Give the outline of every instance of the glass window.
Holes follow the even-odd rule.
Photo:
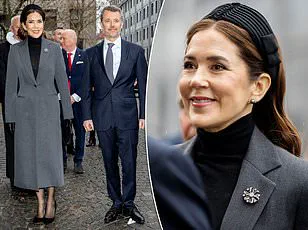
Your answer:
[[[155,14],[154,13],[154,3],[151,3],[151,15]]]
[[[157,15],[158,11],[158,1],[155,1],[155,12]]]

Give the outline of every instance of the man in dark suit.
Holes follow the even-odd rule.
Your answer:
[[[71,132],[72,126],[73,125],[69,122],[70,123],[65,123],[69,121],[64,121],[62,113],[62,110],[61,112],[61,121],[62,141],[62,145],[64,160],[64,172],[65,172],[67,167],[67,163],[66,159],[67,153],[70,154],[74,155],[75,153],[73,138],[73,133]],[[64,31],[65,30],[61,27],[58,27],[53,33],[53,35],[52,40],[59,44],[63,49],[63,39],[62,34]]]
[[[204,186],[199,172],[190,157],[184,155],[182,149],[177,146],[169,146],[162,142],[148,137],[148,146],[149,162],[150,166],[152,183],[157,209],[163,229],[199,229],[210,230],[211,228],[209,219],[210,215],[206,197],[204,191]]]
[[[83,174],[84,170],[82,164],[84,154],[85,132],[83,125],[81,110],[81,87],[82,77],[84,73],[86,62],[85,64],[86,53],[80,49],[76,47],[77,41],[77,36],[74,30],[68,29],[62,32],[62,38],[63,52],[64,60],[66,65],[66,69],[71,97],[71,102],[74,114],[73,125],[75,133],[75,144],[74,167],[74,172],[78,174]],[[64,166],[67,165],[67,158],[65,150],[64,153]]]
[[[2,112],[3,120],[5,120],[4,113],[5,108],[4,101],[5,89],[6,75],[7,69],[8,55],[10,48],[10,46],[16,43],[20,40],[18,36],[18,30],[20,27],[20,16],[14,16],[11,20],[10,31],[6,37],[6,41],[0,44],[0,101],[2,105]],[[9,125],[5,123],[4,126],[5,141],[6,151],[6,175],[10,180],[12,187],[14,184],[14,133],[9,130]]]
[[[107,186],[108,193],[113,202],[112,206],[105,216],[105,224],[117,219],[121,213],[125,216],[129,216],[138,223],[144,223],[144,218],[134,204],[134,200],[136,192],[136,165],[138,134],[138,123],[140,128],[144,129],[145,103],[145,96],[147,72],[147,65],[144,54],[143,48],[137,45],[121,39],[120,34],[123,23],[123,18],[121,13],[121,9],[115,6],[107,6],[102,10],[101,21],[105,37],[103,41],[97,45],[87,50],[89,64],[89,68],[83,82],[82,110],[83,114],[84,124],[86,131],[96,130],[102,150],[106,172]],[[137,103],[134,93],[134,83],[137,78],[138,82],[139,96],[139,122],[138,119]],[[121,188],[118,161],[118,157],[120,157],[122,166],[122,193]],[[94,86],[94,93],[90,92]]]

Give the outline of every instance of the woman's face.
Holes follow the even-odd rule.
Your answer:
[[[249,80],[248,67],[244,61],[239,57],[239,48],[229,40],[221,33],[213,29],[208,29],[196,33],[192,38],[187,48],[184,60],[184,64],[182,72],[182,76],[179,82],[179,88],[183,100],[184,106],[193,125],[211,132],[216,132],[225,128],[240,118],[250,113],[252,109],[252,105],[248,103],[252,95],[253,83]]]
[[[22,23],[22,25],[25,31],[27,31],[28,35],[34,38],[38,38],[42,35],[44,28],[44,23],[42,17],[39,13],[35,12],[31,13],[27,16],[26,24]]]

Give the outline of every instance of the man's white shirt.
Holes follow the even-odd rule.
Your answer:
[[[73,61],[76,53],[77,47],[71,52],[67,52],[67,59],[68,57],[68,53],[71,53],[71,66],[73,63]],[[81,97],[75,93],[71,95],[73,98],[75,102],[79,102],[81,101]]]
[[[103,52],[104,60],[104,64],[106,63],[106,59],[108,48],[108,43],[115,43],[114,44],[113,48],[112,46],[113,60],[113,75],[115,79],[120,65],[121,59],[121,38],[120,36],[113,42],[112,42],[106,39],[106,38],[104,39]]]

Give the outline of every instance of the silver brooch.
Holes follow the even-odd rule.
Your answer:
[[[48,51],[48,49],[46,48],[44,48],[44,52],[47,53]]]
[[[245,190],[244,190],[243,194],[243,198],[246,203],[253,204],[259,201],[260,197],[260,192],[256,188],[250,187]]]

